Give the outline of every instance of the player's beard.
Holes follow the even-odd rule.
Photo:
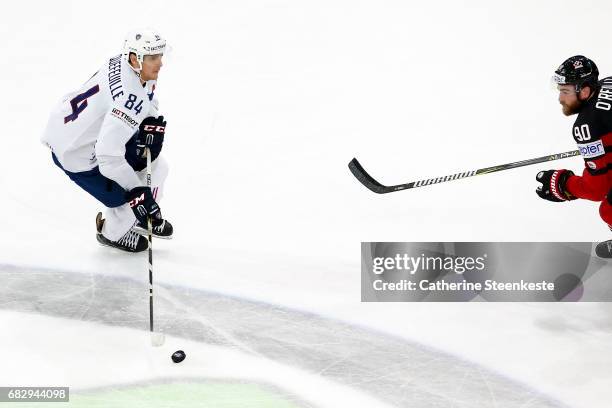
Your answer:
[[[577,100],[570,104],[565,103],[561,103],[562,107],[562,112],[563,110],[564,115],[569,116],[573,115],[579,112],[582,106],[582,102],[579,100]]]

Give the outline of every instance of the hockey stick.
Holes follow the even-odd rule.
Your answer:
[[[152,223],[150,215],[147,220],[148,236],[148,259],[149,281],[149,316],[150,322],[151,344],[156,347],[164,345],[165,337],[163,333],[154,331],[153,297],[153,263],[152,240]],[[151,188],[151,155],[148,146],[145,150],[147,165],[147,172],[146,176],[147,182],[147,187]]]
[[[381,194],[420,187],[479,175],[486,174],[539,163],[557,160],[575,156],[580,154],[579,150],[576,150],[520,161],[469,171],[441,177],[422,180],[395,185],[390,186],[386,186],[380,183],[367,173],[355,157],[349,163],[348,167],[355,177],[367,188],[376,193]]]

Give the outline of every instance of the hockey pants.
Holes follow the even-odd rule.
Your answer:
[[[135,223],[136,219],[132,210],[126,202],[125,197],[125,190],[115,182],[107,178],[101,174],[98,167],[88,171],[75,173],[69,172],[63,169],[57,158],[53,155],[53,162],[64,171],[70,179],[107,207],[105,214],[105,221],[102,233],[105,237],[112,241],[117,241],[126,234]],[[154,199],[159,203],[163,195],[163,185],[168,173],[168,167],[166,162],[163,157],[159,156],[152,162],[151,169],[151,187]],[[136,172],[143,185],[146,185],[146,169]]]

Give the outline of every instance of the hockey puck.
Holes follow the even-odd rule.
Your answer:
[[[186,357],[186,356],[185,352],[181,350],[177,350],[172,354],[171,358],[174,363],[179,363],[183,361]]]

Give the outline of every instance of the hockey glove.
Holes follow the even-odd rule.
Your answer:
[[[573,171],[562,169],[560,170],[552,170],[542,171],[537,174],[536,179],[539,182],[543,185],[537,187],[536,192],[540,198],[555,202],[567,201],[577,199],[566,190],[566,184],[569,177],[574,175]]]
[[[151,217],[153,226],[160,225],[163,221],[160,208],[153,198],[150,187],[137,187],[125,193],[125,197],[139,223],[145,227],[148,223],[148,217]]]
[[[125,145],[125,159],[135,171],[140,171],[146,168],[145,146],[149,148],[151,153],[151,160],[154,161],[159,155],[162,150],[166,123],[162,115],[158,118],[150,117],[145,118],[141,124],[139,129]]]
[[[137,138],[137,145],[142,148],[146,147],[161,146],[163,143],[165,131],[166,123],[163,116],[159,116],[158,118],[152,117],[147,117],[141,122]]]

